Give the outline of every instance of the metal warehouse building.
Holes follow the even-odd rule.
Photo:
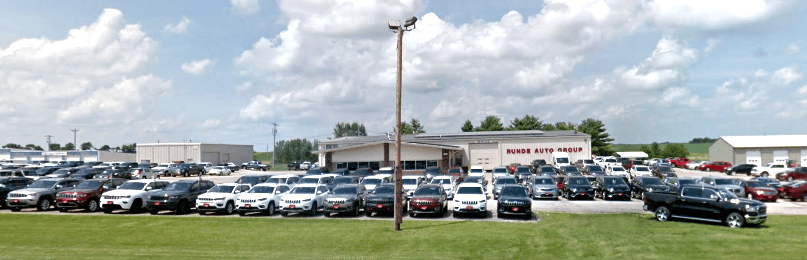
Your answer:
[[[182,161],[187,162],[210,162],[215,164],[232,162],[238,164],[249,161],[253,159],[253,145],[214,144],[192,143],[138,143],[136,146],[137,162],[144,163],[165,163]]]
[[[545,131],[532,130],[522,131],[463,132],[459,133],[406,135],[402,136],[401,159],[405,173],[418,173],[430,166],[438,166],[444,169],[456,166],[467,167],[473,165],[481,165],[488,169],[513,163],[529,164],[536,159],[544,159],[549,163],[552,152],[568,152],[571,161],[591,158],[590,135],[574,131]],[[320,142],[318,151],[320,164],[332,170],[340,168],[353,169],[367,167],[377,169],[381,167],[393,167],[396,158],[395,137],[391,136],[368,136],[346,137]]]
[[[0,160],[6,160],[24,163],[32,161],[76,161],[93,162],[97,161],[108,162],[133,162],[135,159],[135,153],[124,153],[105,151],[94,150],[56,151],[36,151],[17,149],[0,149]]]
[[[749,164],[762,165],[767,163],[778,162],[785,163],[792,160],[800,163],[801,166],[807,166],[807,135],[775,135],[771,136],[726,136],[722,137],[709,147],[709,159],[713,161],[726,161],[735,164]]]

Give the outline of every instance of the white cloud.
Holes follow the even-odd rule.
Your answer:
[[[209,129],[217,127],[221,124],[221,120],[217,118],[212,118],[204,121],[200,126],[205,129]]]
[[[184,16],[182,16],[181,21],[175,24],[169,24],[164,27],[164,31],[169,33],[178,34],[185,33],[190,25],[192,24],[192,20]]]
[[[785,48],[784,53],[784,54],[789,55],[796,55],[800,53],[801,51],[801,46],[795,43],[791,43]]]
[[[260,10],[260,5],[258,0],[231,0],[231,4],[234,11],[242,15],[248,16],[257,14]]]
[[[208,59],[204,59],[202,60],[198,60],[184,63],[181,65],[181,69],[188,74],[199,75],[204,73],[208,67],[212,66],[214,63],[212,60]]]
[[[78,121],[93,120],[97,122],[107,122],[111,123],[121,121],[128,123],[133,121],[149,107],[148,104],[142,104],[147,100],[165,95],[171,88],[172,82],[162,80],[151,75],[147,75],[130,79],[125,78],[110,88],[103,88],[96,91],[86,98],[72,102],[69,106],[58,113],[60,122],[73,122]]]
[[[772,81],[778,83],[782,85],[789,85],[794,83],[803,79],[803,75],[798,67],[793,66],[791,67],[785,67],[778,70],[773,73],[772,77]]]
[[[651,0],[645,4],[648,18],[663,27],[677,27],[708,31],[729,29],[767,22],[795,10],[795,6],[800,5],[799,1],[763,0],[711,0],[707,1],[695,0]]]

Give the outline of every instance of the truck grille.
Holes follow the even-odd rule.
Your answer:
[[[367,203],[370,204],[376,204],[393,203],[394,201],[394,199],[374,199],[372,200],[368,200]]]
[[[243,203],[255,203],[258,201],[255,199],[241,199],[239,200]]]
[[[156,195],[158,196],[150,196],[149,200],[166,200],[169,198],[166,196]]]
[[[16,198],[23,197],[27,197],[25,196],[27,195],[23,194],[12,193],[7,196],[9,197]]]
[[[467,205],[475,205],[479,202],[477,201],[461,201],[462,204]]]
[[[430,201],[424,200],[420,200],[415,202],[417,206],[418,205],[431,205],[436,203],[438,201]]]
[[[109,200],[117,200],[125,198],[122,196],[116,196],[106,195],[102,197],[104,198],[102,199]]]
[[[211,201],[215,201],[215,199],[213,198],[199,198],[196,200],[201,201],[206,201],[210,202]]]
[[[329,199],[328,202],[330,204],[345,204],[346,202],[346,200],[344,199]]]
[[[301,203],[301,200],[286,200],[284,201],[288,204],[297,204]]]
[[[526,202],[516,201],[507,201],[505,202],[501,202],[501,205],[504,206],[510,207],[514,207],[518,206],[518,207],[522,206],[526,206],[527,204]]]
[[[59,194],[58,193],[57,198],[77,198],[77,195],[73,194]]]
[[[762,192],[764,193],[762,194],[766,195],[770,196],[771,195],[775,195],[779,193],[776,191],[770,190],[766,190]]]

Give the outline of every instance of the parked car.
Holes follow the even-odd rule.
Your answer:
[[[56,194],[62,191],[71,190],[77,184],[83,180],[78,179],[60,178],[52,178],[50,179],[41,179],[29,184],[26,188],[13,191],[9,193],[6,200],[7,202],[7,206],[13,211],[19,211],[24,208],[31,207],[35,207],[39,211],[44,211],[49,209],[55,202]]]
[[[644,176],[642,177],[638,177],[633,179],[631,183],[632,191],[632,195],[637,198],[642,198],[644,192],[654,192],[652,191],[661,192],[668,192],[670,188],[662,182],[662,180],[656,177]]]
[[[226,175],[231,175],[232,171],[228,168],[230,167],[222,166],[213,166],[207,173],[207,174],[212,175],[217,175],[221,176]]]
[[[506,185],[511,184],[518,185],[519,183],[518,179],[514,178],[516,177],[506,176],[508,177],[501,177],[494,180],[494,199],[498,199],[499,194],[500,195],[502,188]]]
[[[359,178],[356,176],[336,176],[331,179],[330,185],[333,185],[334,187],[345,184],[359,184]]]
[[[375,176],[370,176],[363,179],[361,183],[363,185],[369,190],[372,190],[378,185],[389,183],[393,182],[392,181],[390,177],[382,175],[373,175]]]
[[[714,162],[705,163],[699,166],[699,170],[710,172],[712,171],[721,172],[725,171],[726,168],[731,168],[732,164],[728,162],[720,161],[712,161]]]
[[[651,167],[651,172],[653,176],[658,178],[663,179],[670,177],[677,177],[677,174],[669,167],[656,165],[656,166]]]
[[[13,177],[4,177],[0,178],[0,207],[5,208],[7,205],[7,197],[10,192],[17,190],[22,189],[33,182],[33,180],[29,178],[21,177],[17,177],[11,176]]]
[[[689,185],[699,185],[700,181],[699,179],[689,178],[688,178],[671,177],[664,180],[665,184],[669,187],[669,191],[672,192],[677,192],[679,191],[681,187]]]
[[[769,163],[764,165],[760,166],[753,167],[750,173],[752,175],[761,177],[778,176],[782,173],[792,170],[783,163]]]
[[[296,175],[276,175],[269,177],[265,183],[284,184],[288,186],[289,188],[293,188],[299,181],[300,177]],[[336,179],[335,177],[333,182],[332,180],[332,183],[336,183]],[[279,203],[277,203],[276,206],[279,206]]]
[[[64,212],[73,209],[81,208],[89,212],[95,212],[101,209],[100,202],[101,196],[104,192],[116,189],[119,186],[127,181],[123,179],[95,179],[91,180],[85,180],[79,183],[72,189],[68,191],[62,191],[56,194],[56,207],[59,211]]]
[[[463,183],[458,185],[453,200],[453,217],[457,217],[463,214],[472,214],[487,217],[487,196],[481,184],[475,183]],[[518,167],[524,167],[523,165]]]
[[[158,167],[154,167],[153,166],[152,171],[157,173],[163,176],[168,176],[169,174],[169,169],[171,168],[175,168],[177,164],[173,163],[162,163],[157,166]]]
[[[215,185],[212,181],[206,180],[180,180],[171,183],[165,187],[162,191],[150,195],[147,202],[147,207],[150,214],[154,215],[158,214],[161,210],[167,210],[174,211],[179,214],[186,214],[190,212],[192,207],[196,204],[196,200],[198,196],[206,192]]]
[[[786,180],[787,181],[791,182],[795,180],[803,180],[807,179],[807,167],[798,167],[796,168],[790,168],[790,170],[776,175],[777,179],[784,181]]]
[[[62,168],[57,170],[52,173],[45,176],[45,178],[65,178],[69,177],[72,174],[77,172],[81,169],[75,168]]]
[[[508,169],[508,167],[500,166],[498,167],[494,167],[493,172],[493,178],[505,177],[510,175],[510,173]]]
[[[462,168],[457,167],[453,167],[448,170],[447,175],[457,178],[462,178],[466,175],[465,174],[462,169]]]
[[[734,176],[739,173],[740,174],[752,175],[751,174],[752,170],[757,166],[753,164],[739,164],[725,170],[726,174]]]
[[[534,168],[538,168],[544,166],[548,165],[547,164],[546,160],[542,159],[536,159],[531,162],[531,164],[533,167]]]
[[[507,185],[502,188],[502,193],[497,202],[497,216],[500,218],[506,215],[521,215],[528,220],[532,218],[531,205],[531,200],[527,188],[519,185]]]
[[[182,163],[177,166],[171,173],[172,178],[173,177],[180,176],[187,177],[195,175],[198,176],[202,174],[202,169],[195,164],[191,163]]]
[[[560,174],[568,176],[582,176],[582,173],[574,166],[562,166],[558,169],[560,169]]]
[[[212,163],[208,162],[201,162],[196,164],[200,169],[203,175],[204,174],[208,174],[208,173],[214,166]]]
[[[430,184],[437,184],[442,185],[443,188],[446,192],[449,199],[451,199],[454,197],[454,193],[455,187],[457,183],[456,178],[454,178],[450,176],[440,176],[433,178],[430,182]]]
[[[753,199],[761,201],[765,201],[776,202],[778,198],[778,190],[772,187],[770,187],[765,183],[757,181],[742,181],[741,185],[745,190],[746,198]]]
[[[515,169],[514,174],[517,179],[522,183],[526,181],[528,182],[532,182],[533,176],[533,174],[529,166],[517,166]]]
[[[685,168],[692,170],[698,169],[699,166],[705,162],[703,161],[691,161],[685,165]]]
[[[469,171],[468,176],[484,176],[485,174],[483,166],[479,165],[475,165],[471,166]]]
[[[758,181],[764,183],[768,186],[773,188],[777,190],[779,194],[779,197],[782,198],[783,196],[783,185],[777,180],[772,178],[762,177],[754,177],[749,180],[754,181]]]
[[[740,184],[741,180],[737,179],[706,176],[701,178],[701,182],[705,183],[705,184],[714,186],[720,188],[725,189],[725,190],[734,194],[738,197],[745,197],[745,190]]]
[[[301,183],[297,185],[286,195],[282,197],[280,202],[281,210],[281,215],[285,217],[292,213],[306,214],[311,216],[315,216],[320,208],[323,207],[325,198],[329,193],[327,186],[320,184],[303,184],[301,180]]]
[[[133,180],[125,182],[116,189],[104,192],[101,197],[100,204],[104,213],[108,214],[118,209],[125,210],[132,212],[139,212],[147,208],[147,201],[149,195],[160,191],[170,183],[165,181],[150,179],[145,179],[143,180]]]
[[[369,195],[367,190],[363,185],[355,183],[350,184],[342,184],[335,187],[325,199],[325,204],[323,210],[324,217],[329,217],[333,214],[345,213],[349,213],[354,216],[358,216],[360,209],[364,207],[364,202],[367,196]]]
[[[280,200],[283,196],[287,195],[291,188],[285,184],[269,183],[263,183],[254,186],[248,191],[239,196],[236,204],[238,213],[240,216],[244,216],[248,213],[253,212],[259,212],[267,216],[273,215],[280,205]]]
[[[95,175],[102,173],[103,173],[104,169],[96,168],[88,167],[90,168],[83,168],[80,170],[70,175],[69,178],[82,179],[93,179]]]
[[[803,201],[807,202],[807,182],[796,182],[794,183],[786,186],[784,190],[785,196],[791,200],[791,201],[795,201],[799,199]]]
[[[626,200],[630,200],[631,194],[631,190],[628,184],[624,181],[622,177],[606,176],[599,176],[594,184],[595,184],[595,197],[599,197],[605,200],[611,199],[618,198]]]
[[[159,178],[160,174],[157,172],[152,171],[152,169],[150,165],[145,164],[141,164],[141,165],[135,168],[132,168],[129,173],[130,173],[132,179],[146,179]]]
[[[359,180],[360,181],[366,177],[375,175],[374,171],[370,168],[357,168],[352,174],[346,169],[344,170],[348,171],[343,175],[349,175],[356,176]]]
[[[679,218],[720,223],[724,223],[733,228],[743,227],[746,223],[753,224],[763,224],[767,219],[767,207],[764,203],[752,200],[740,199],[733,194],[717,187],[705,186],[684,186],[679,193],[645,192],[643,209],[652,212],[657,220],[663,222],[675,218]],[[691,205],[700,205],[695,208]]]
[[[682,168],[686,166],[686,164],[688,164],[690,160],[688,158],[684,157],[680,157],[678,158],[674,158],[669,160],[669,162],[673,167],[677,167]]]
[[[564,185],[564,196],[567,200],[584,198],[587,199],[592,199],[594,196],[594,191],[591,184],[586,177],[578,176],[571,176],[566,178]]]
[[[366,198],[365,203],[365,215],[368,217],[372,216],[372,213],[390,212],[394,212],[395,190],[395,184],[385,183],[387,184],[381,184],[371,191],[370,195]],[[403,207],[403,211],[406,211],[407,207]]]
[[[270,170],[271,166],[260,162],[254,161],[253,161],[249,163],[244,167],[243,168],[245,169],[259,171],[266,171]],[[301,170],[301,168],[298,169]]]
[[[128,171],[139,166],[139,164],[135,162],[121,162],[111,168],[119,169],[124,171]]]
[[[626,177],[628,176],[628,172],[622,167],[616,166],[618,167],[609,167],[607,173],[607,175],[614,176]]]
[[[534,199],[544,198],[559,199],[560,193],[556,183],[554,179],[550,177],[545,177],[536,177],[533,182],[530,195]],[[502,186],[502,190],[505,188]],[[501,195],[501,189],[500,192]]]
[[[105,179],[114,178],[131,179],[131,174],[127,171],[123,169],[110,168],[106,168],[103,172],[95,174],[93,177],[95,179]]]
[[[543,166],[542,166],[538,169],[537,174],[541,176],[553,176],[557,174],[557,173],[554,168],[555,167],[545,165]]]
[[[235,172],[239,170],[240,168],[239,166],[231,162],[229,162],[219,166],[226,166],[232,171],[230,172]]]
[[[235,183],[244,184],[256,185],[260,183],[264,183],[268,181],[271,176],[272,175],[243,175],[236,180]]]
[[[304,162],[300,164],[300,170],[307,170],[311,168],[311,163],[308,161],[304,161]]]
[[[605,175],[607,173],[606,172],[601,166],[592,164],[587,164],[589,165],[585,165],[582,169],[582,172],[588,175],[599,176]]]
[[[198,196],[196,202],[196,210],[200,216],[210,212],[229,215],[236,212],[236,201],[241,194],[250,190],[251,186],[250,184],[227,183],[221,183],[211,188],[205,193]]]
[[[287,169],[290,171],[299,171],[300,169],[300,163],[298,162],[292,162],[287,164]],[[242,167],[242,169],[246,169],[246,165],[245,163]]]
[[[426,168],[423,173],[424,177],[425,177],[429,180],[430,180],[434,177],[444,175],[438,166],[430,166],[430,167],[426,167]]]
[[[634,165],[634,166],[629,172],[630,177],[631,179],[642,176],[652,176],[652,172],[648,166]]]
[[[408,197],[411,197],[416,189],[422,184],[423,184],[426,179],[425,177],[418,175],[405,175],[407,176],[402,176],[402,182],[404,194]]]
[[[409,202],[408,209],[410,217],[414,217],[418,214],[435,214],[438,216],[442,217],[444,213],[448,210],[448,200],[446,192],[441,185],[433,184],[426,184],[417,188],[413,193],[412,197]]]

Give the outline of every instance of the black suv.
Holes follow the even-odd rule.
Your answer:
[[[529,220],[532,218],[531,205],[532,200],[531,199],[527,188],[520,185],[509,184],[502,187],[501,194],[497,201],[497,216],[500,218],[506,215],[522,215],[525,219]]]
[[[370,176],[375,175],[374,171],[370,168],[358,168],[360,169],[356,169],[352,174],[353,176],[357,176],[360,182],[363,178]],[[346,175],[351,175],[349,171],[347,172],[349,173],[345,174]]]
[[[106,168],[103,172],[94,174],[93,178],[99,179],[98,178],[104,179],[109,178],[116,178],[131,179],[131,173],[128,171],[123,169],[117,168]]]
[[[85,179],[93,179],[95,175],[99,174],[104,172],[104,169],[100,168],[82,168],[82,169],[74,173],[69,176],[70,178]]]
[[[394,212],[395,190],[395,184],[385,183],[387,184],[381,184],[375,187],[365,201],[365,215],[369,217],[372,213],[389,212]],[[404,205],[403,201],[401,205]],[[407,209],[404,207],[404,211]]]
[[[0,207],[6,207],[6,199],[9,192],[19,189],[25,188],[27,185],[32,183],[33,181],[32,179],[21,177],[4,177],[0,179]]]
[[[613,176],[598,176],[595,184],[595,188],[596,196],[598,196],[605,200],[616,198],[622,198],[620,199],[630,200],[631,193],[631,189],[625,181],[621,177]]]
[[[186,177],[194,175],[201,175],[202,173],[202,168],[197,165],[194,163],[183,163],[178,166],[179,175]]]
[[[568,176],[582,176],[582,174],[576,166],[564,166],[560,168],[560,174]]]
[[[325,198],[323,212],[325,217],[329,217],[333,214],[344,213],[349,213],[354,216],[359,216],[359,210],[364,207],[364,201],[368,195],[365,187],[360,184],[353,183],[351,184],[342,184],[333,189]]]
[[[123,170],[128,171],[134,168],[136,168],[138,167],[138,163],[132,162],[123,162],[114,167],[114,168]]]
[[[572,176],[567,178],[564,182],[564,195],[567,200],[575,199],[580,198],[592,199],[594,196],[594,191],[591,184],[586,177],[578,176]],[[571,168],[577,169],[573,166],[566,166]]]
[[[666,185],[670,188],[670,192],[678,192],[682,186],[691,185],[697,185],[701,182],[697,179],[689,178],[687,178],[669,177],[671,178],[666,178],[664,181]]]
[[[557,173],[554,168],[555,167],[549,166],[542,166],[537,170],[537,174],[543,176],[551,176],[549,177],[556,175]]]
[[[533,178],[533,174],[531,170],[528,166],[517,166],[515,171],[514,173],[515,177],[520,181],[518,182],[522,182],[526,181],[531,182]]]
[[[175,211],[179,214],[186,214],[190,212],[192,206],[196,205],[196,200],[198,196],[206,192],[215,185],[212,181],[206,180],[179,180],[171,183],[161,191],[152,194],[148,197],[147,206],[149,213],[153,215],[157,214],[162,210],[170,210]]]
[[[638,177],[634,178],[632,182],[633,196],[637,198],[642,198],[644,192],[665,192],[669,191],[669,187],[662,182],[662,180],[656,177],[651,177],[647,176],[645,177]]]
[[[662,179],[670,177],[677,177],[677,175],[670,167],[666,166],[661,166],[653,165],[655,166],[651,166],[651,172],[653,176]]]

